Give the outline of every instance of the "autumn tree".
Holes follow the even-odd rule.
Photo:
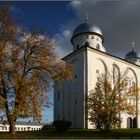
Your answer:
[[[59,81],[71,79],[71,73],[72,75],[71,67],[67,65],[62,61],[57,59],[56,55],[54,53],[53,46],[51,38],[47,35],[39,32],[28,32],[21,28],[15,19],[10,16],[9,8],[0,8],[0,107],[5,113],[8,121],[10,125],[10,133],[15,133],[15,124],[17,119],[20,118],[34,117],[37,121],[41,121],[41,113],[43,105],[49,105],[48,95],[46,91],[48,85],[47,83],[50,79],[61,80]]]
[[[127,98],[130,97],[136,99],[136,94],[138,89],[136,86],[136,84],[134,84],[130,86],[131,79],[129,77],[128,79],[127,73],[128,71],[123,72],[125,73],[117,73],[113,74],[113,72],[109,72],[101,74],[99,74],[94,90],[90,91],[89,95],[87,100],[88,110],[89,119],[97,129],[108,130],[113,127],[119,127],[121,123],[121,119],[120,114],[122,112],[126,112],[131,115],[136,115],[136,106],[135,104],[131,104],[127,102]],[[116,78],[115,82],[114,79],[115,78]]]

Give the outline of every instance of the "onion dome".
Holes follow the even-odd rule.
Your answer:
[[[134,42],[132,42],[132,50],[125,55],[125,58],[126,60],[132,58],[139,58],[140,60],[140,54],[135,51]]]
[[[96,25],[92,24],[90,24],[86,22],[87,23],[83,23],[76,27],[76,28],[73,33],[73,36],[83,33],[93,33],[103,36],[101,29]]]
[[[81,24],[77,26],[73,32],[73,33],[72,37],[71,42],[73,38],[78,35],[81,34],[86,33],[95,34],[99,36],[104,40],[103,38],[103,34],[101,30],[97,25],[88,23],[88,20],[86,20],[86,22]]]

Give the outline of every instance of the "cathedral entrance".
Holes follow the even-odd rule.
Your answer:
[[[133,118],[133,128],[137,128],[137,118],[135,118],[137,117]]]
[[[127,119],[127,128],[132,128],[132,118],[130,117],[128,118]]]
[[[133,118],[129,117],[127,119],[127,128],[137,128],[137,118],[136,117],[132,119]]]

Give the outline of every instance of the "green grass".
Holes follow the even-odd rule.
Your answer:
[[[136,139],[140,139],[140,129],[126,129],[116,130],[112,130],[109,132],[100,132],[96,130],[86,130],[72,129],[66,132],[58,132],[54,130],[43,131],[25,132],[16,132],[16,134],[14,135],[10,135],[9,133],[3,132],[0,133],[0,138],[3,139],[118,139],[116,138],[125,139],[132,139],[130,138]]]

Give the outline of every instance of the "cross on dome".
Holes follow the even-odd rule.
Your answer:
[[[132,42],[132,50],[134,53],[135,49],[135,44],[136,43]]]
[[[86,23],[88,23],[88,12],[86,12]]]

